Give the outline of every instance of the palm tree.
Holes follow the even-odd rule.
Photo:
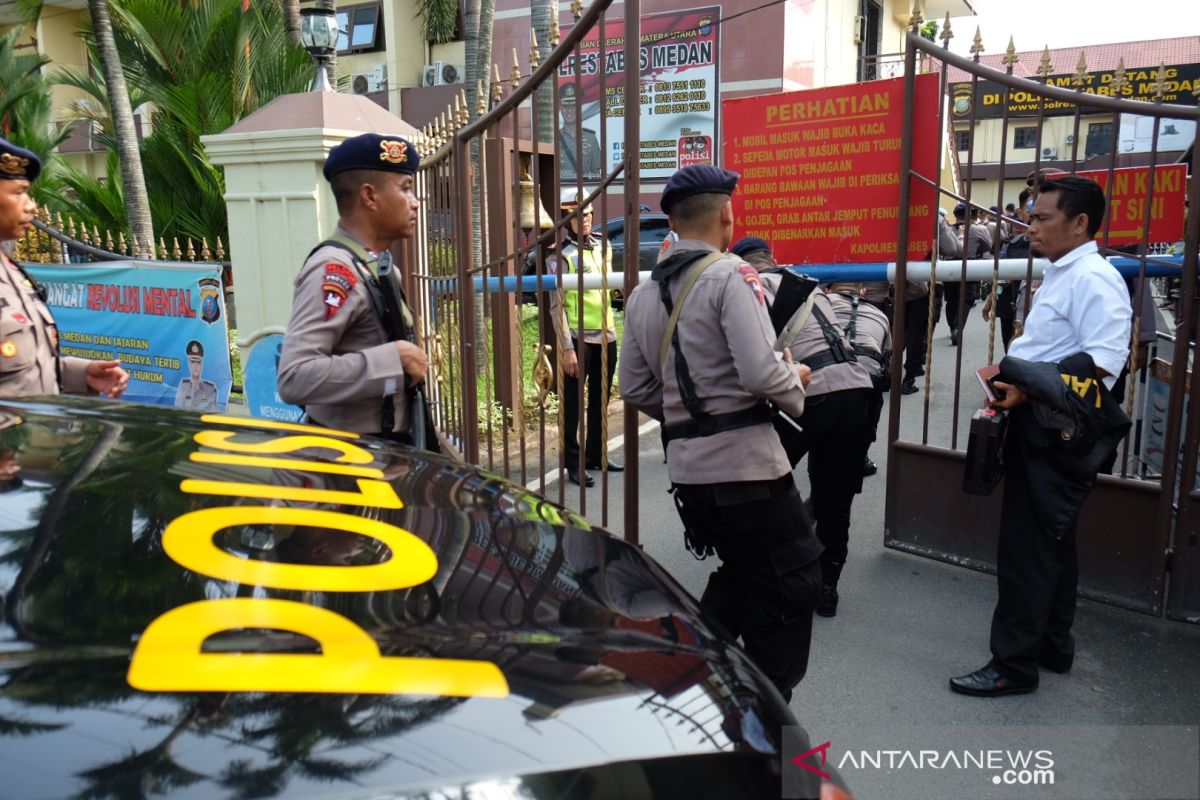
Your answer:
[[[121,59],[117,49],[107,0],[88,0],[96,49],[106,89],[120,163],[124,200],[127,211],[128,229],[131,237],[143,247],[153,248],[154,231],[134,120]]]
[[[223,174],[206,157],[201,136],[218,133],[281,94],[306,90],[309,56],[287,31],[280,2],[243,3],[239,0],[123,0],[119,6],[112,6],[114,40],[128,80],[130,94],[138,104],[149,103],[155,110],[153,130],[141,144],[150,202],[159,236],[214,240],[219,236],[228,239]],[[92,109],[77,109],[78,114],[106,121],[110,106],[106,89],[89,75],[65,70],[59,81],[80,89],[97,100]],[[89,29],[84,34],[92,45],[92,63],[99,63],[98,43]]]
[[[39,54],[18,54],[16,50],[18,41],[24,36],[23,27],[17,27],[0,36],[0,133],[7,139],[15,127],[14,113],[18,104],[27,97],[38,92],[43,85],[41,74],[41,67],[49,63],[49,59]]]
[[[299,44],[301,43],[300,32],[301,20],[299,0],[282,0],[282,5],[286,30],[293,40]]]
[[[33,184],[31,191],[35,199],[41,204],[54,201],[57,194],[57,178],[64,166],[52,152],[71,134],[67,127],[55,130],[52,120],[52,105],[49,82],[41,75],[41,69],[49,60],[38,54],[17,54],[15,48],[24,31],[20,27],[0,36],[0,134],[14,143],[41,155],[44,162],[43,179]]]
[[[554,82],[548,81],[539,86],[535,94],[535,104],[538,134],[538,140],[542,142],[552,142],[554,138],[554,123],[553,100]],[[531,24],[541,56],[545,58],[551,51],[550,38],[551,5],[558,0],[531,0]]]

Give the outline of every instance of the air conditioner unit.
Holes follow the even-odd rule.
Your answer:
[[[443,61],[438,61],[424,66],[422,86],[433,86],[462,83],[465,79],[465,66]]]
[[[1074,134],[1067,134],[1065,138],[1065,143],[1069,145],[1074,144],[1076,138]]]
[[[1052,146],[1047,146],[1042,148],[1041,154],[1043,159],[1052,159],[1057,158],[1058,153],[1056,147]]]
[[[371,72],[351,74],[350,89],[352,94],[361,95],[385,90],[387,81],[386,65],[380,64],[374,66]]]

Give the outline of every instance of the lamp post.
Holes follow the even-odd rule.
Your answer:
[[[305,8],[300,11],[302,17],[300,32],[301,42],[312,58],[317,68],[311,91],[334,91],[327,77],[326,66],[336,49],[339,32],[334,10],[326,8]]]

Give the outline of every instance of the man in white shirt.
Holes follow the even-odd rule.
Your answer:
[[[1070,631],[1075,611],[1077,572],[1075,517],[1061,538],[1055,538],[1045,520],[1039,518],[1031,501],[1030,456],[1021,445],[1022,426],[1034,424],[1026,393],[1017,385],[996,381],[995,385],[1003,394],[992,406],[1011,410],[1005,452],[1006,477],[1001,512],[997,562],[998,594],[990,635],[992,659],[978,671],[949,680],[952,691],[986,697],[1031,692],[1037,688],[1040,667],[1063,674],[1071,668],[1075,647]],[[1100,256],[1094,237],[1105,217],[1104,191],[1093,181],[1069,176],[1042,182],[1030,220],[1031,245],[1051,261],[1027,319],[1023,335],[1013,341],[1008,356],[1035,362],[1059,363],[1076,353],[1088,353],[1105,386],[1110,389],[1128,357],[1131,328],[1131,307],[1125,284],[1116,269]]]

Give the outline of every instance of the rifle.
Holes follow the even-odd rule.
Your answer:
[[[769,314],[771,322],[776,334],[781,333],[796,312],[819,285],[818,281],[806,275],[796,273],[786,269],[779,269],[778,272],[781,276],[781,284],[770,307]]]
[[[392,337],[419,345],[414,327],[405,313],[407,305],[398,281],[392,278],[393,262],[389,252],[385,252],[377,259],[378,276],[375,280],[383,300],[386,312],[386,320],[390,325]],[[410,414],[409,426],[412,443],[417,448],[437,452],[441,451],[429,416],[423,385],[410,385],[406,374],[405,381]]]

